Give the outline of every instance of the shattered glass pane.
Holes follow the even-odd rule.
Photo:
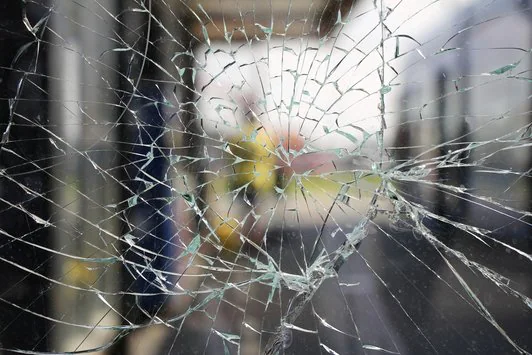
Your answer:
[[[108,0],[23,0],[0,3],[0,348],[2,353],[231,354],[323,353],[332,354],[532,353],[532,166],[531,3],[527,0]]]

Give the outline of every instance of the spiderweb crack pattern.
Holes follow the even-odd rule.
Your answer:
[[[15,17],[0,20],[1,47],[10,49],[1,62],[0,221],[0,264],[2,268],[0,347],[4,352],[31,353],[149,352],[154,353],[364,353],[531,353],[532,286],[531,282],[531,68],[530,3],[525,0],[359,0],[269,0],[117,0],[113,1],[25,0],[4,10]],[[31,336],[19,335],[27,327]]]

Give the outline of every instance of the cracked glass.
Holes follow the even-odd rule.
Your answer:
[[[524,0],[23,0],[0,3],[0,353],[203,354],[528,354],[532,352],[532,186],[531,2]]]

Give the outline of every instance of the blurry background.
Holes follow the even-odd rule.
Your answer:
[[[529,1],[276,1],[109,1],[35,0],[0,4],[0,269],[0,347],[3,352],[84,352],[125,354],[262,353],[273,349],[287,353],[524,353],[531,352],[531,163],[530,6]]]

